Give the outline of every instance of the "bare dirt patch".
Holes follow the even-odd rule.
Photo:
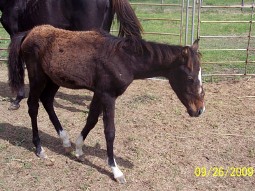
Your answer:
[[[6,65],[0,65],[0,190],[130,190],[248,190],[253,190],[255,186],[255,176],[241,175],[234,173],[235,177],[226,172],[232,167],[238,167],[242,168],[255,167],[255,79],[244,79],[237,81],[204,84],[206,95],[206,112],[200,118],[190,118],[181,104],[169,86],[167,81],[155,81],[149,80],[135,81],[122,96],[118,99],[116,107],[116,123],[117,133],[115,141],[115,151],[116,159],[127,180],[127,184],[121,185],[114,181],[110,170],[106,163],[106,149],[101,117],[95,129],[89,135],[85,142],[84,151],[87,157],[85,162],[77,162],[73,155],[66,155],[59,139],[42,106],[40,108],[38,119],[42,143],[51,161],[40,160],[36,157],[31,139],[31,128],[30,119],[27,113],[26,99],[22,102],[19,111],[8,111],[9,99],[12,95],[7,84],[7,72]],[[73,143],[84,126],[92,93],[85,90],[75,91],[61,88],[55,99],[55,108],[63,127],[68,131]],[[194,173],[196,167],[207,167],[207,177],[196,177]],[[212,167],[225,168],[224,176],[212,173],[217,169]],[[208,172],[211,167],[212,172]]]

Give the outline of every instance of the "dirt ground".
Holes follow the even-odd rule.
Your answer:
[[[10,103],[10,97],[15,97],[10,92],[7,83],[7,72],[6,65],[0,65],[0,190],[25,190],[51,191],[59,190],[63,191],[94,190],[126,190],[130,191],[141,190],[186,190],[206,190],[255,190],[255,172],[252,171],[255,167],[255,78],[246,78],[236,81],[225,81],[218,83],[204,83],[206,94],[206,111],[200,118],[193,118],[189,117],[183,106],[170,88],[167,81],[143,80],[135,81],[122,96],[118,99],[116,107],[116,136],[114,148],[117,162],[126,177],[127,184],[121,185],[114,181],[110,169],[106,163],[106,148],[102,125],[102,118],[86,140],[83,149],[86,155],[86,160],[82,163],[77,161],[74,156],[65,154],[60,140],[41,105],[38,118],[41,140],[50,160],[41,160],[34,153],[34,149],[31,139],[31,128],[30,119],[27,113],[26,99],[22,102],[19,110],[15,111],[6,110]],[[61,88],[56,97],[55,102],[56,111],[63,126],[69,133],[73,143],[84,125],[92,93],[85,90],[70,90]]]

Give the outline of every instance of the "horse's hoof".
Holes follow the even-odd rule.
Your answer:
[[[118,177],[115,178],[117,182],[121,184],[125,184],[126,182],[126,180],[124,176],[125,175]]]
[[[79,156],[76,155],[78,161],[81,162],[85,162],[85,158],[84,154]]]
[[[65,147],[64,150],[65,148],[65,153],[71,153],[73,151],[72,147]]]
[[[42,152],[35,154],[41,159],[47,159],[48,157],[45,153],[44,151],[40,151]]]
[[[20,105],[21,104],[11,103],[10,108],[9,106],[8,110],[15,110],[19,109]]]

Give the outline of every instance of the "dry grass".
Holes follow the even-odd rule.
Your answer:
[[[110,170],[106,164],[106,150],[101,118],[98,124],[85,141],[85,147],[86,161],[82,163],[76,161],[73,155],[65,155],[59,139],[44,110],[40,108],[38,120],[42,143],[51,160],[40,160],[35,156],[33,146],[31,142],[31,125],[27,110],[26,99],[22,102],[20,110],[14,111],[8,111],[10,92],[7,86],[7,67],[3,64],[0,68],[0,178],[0,190],[93,190],[198,190],[253,190],[255,186],[255,174],[251,177],[215,177],[211,175],[207,177],[196,177],[194,173],[195,167],[224,167],[255,167],[255,99],[251,96],[255,96],[255,79],[216,83],[205,83],[207,111],[201,118],[190,118],[184,108],[176,97],[166,81],[153,81],[149,80],[135,81],[128,89],[125,94],[118,99],[116,107],[116,124],[117,132],[115,144],[116,159],[120,167],[126,176],[127,184],[121,185],[114,181]],[[86,90],[78,91],[60,89],[56,99],[56,111],[64,127],[69,132],[72,142],[76,139],[84,124],[92,94]]]

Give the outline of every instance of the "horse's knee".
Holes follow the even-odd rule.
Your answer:
[[[28,112],[31,118],[33,116],[37,116],[38,114],[39,103],[31,100],[31,98],[28,98],[27,102],[28,108]]]
[[[28,109],[28,113],[31,118],[37,117],[38,113],[38,109],[39,107],[28,106],[29,108]]]
[[[105,136],[107,142],[113,142],[115,138],[115,129],[107,130],[107,128],[104,132]]]

